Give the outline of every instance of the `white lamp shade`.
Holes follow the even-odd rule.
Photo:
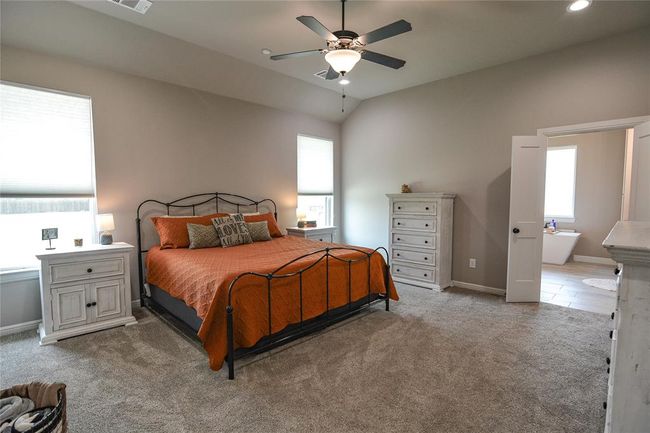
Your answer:
[[[361,54],[355,50],[347,49],[339,49],[326,52],[325,59],[331,66],[335,71],[340,73],[342,72],[346,73],[352,70],[352,69],[361,58]]]
[[[99,231],[110,231],[115,229],[113,215],[111,212],[106,214],[98,214],[96,218],[97,226]]]
[[[296,216],[299,221],[305,220],[307,216],[307,214],[305,210],[298,208],[296,210]]]

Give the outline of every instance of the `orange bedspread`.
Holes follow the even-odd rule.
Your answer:
[[[287,236],[273,240],[228,248],[188,249],[161,249],[157,247],[150,249],[146,257],[147,281],[159,287],[194,308],[203,321],[198,334],[209,356],[210,366],[214,371],[220,369],[227,354],[226,310],[229,284],[237,275],[247,272],[269,273],[288,262],[300,256],[326,247],[343,246],[313,241],[295,237]],[[232,297],[235,347],[251,347],[268,334],[268,299],[266,278],[248,276],[239,280],[234,289]],[[271,324],[273,333],[279,332],[287,326],[300,321],[299,281],[296,277],[273,279],[271,294],[272,315]],[[327,309],[325,259],[303,274],[303,321],[323,314]],[[330,257],[329,290],[329,310],[348,304],[348,264]],[[352,264],[352,302],[367,296],[367,261]],[[385,293],[384,272],[384,257],[376,252],[371,258],[371,293]],[[288,273],[304,268],[318,258],[319,254],[300,260],[281,272]],[[363,256],[360,252],[332,251],[335,256],[354,259]],[[398,300],[396,289],[391,279],[390,299]]]

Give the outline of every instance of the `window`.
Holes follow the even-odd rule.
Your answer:
[[[0,83],[0,271],[31,268],[37,265],[37,259],[33,256],[47,246],[47,241],[41,241],[41,228],[58,227],[58,240],[52,242],[54,247],[73,246],[73,238],[83,238],[87,244],[95,240],[94,218],[95,212],[94,171],[91,102],[89,97],[76,95],[4,82]]]
[[[576,166],[577,146],[564,146],[562,147],[552,147],[548,148],[547,152],[545,194],[545,217],[558,219],[573,220],[575,217],[574,212],[575,196]]]
[[[298,211],[305,214],[307,220],[316,220],[319,227],[333,225],[333,141],[299,135],[297,140],[298,204]]]

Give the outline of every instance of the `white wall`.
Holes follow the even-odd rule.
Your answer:
[[[414,191],[447,191],[456,193],[453,252],[453,279],[505,289],[507,253],[511,142],[512,135],[534,135],[539,128],[650,114],[650,27],[634,32],[553,52],[431,83],[363,101],[344,123],[342,133],[344,236],[347,243],[371,246],[386,245],[388,236],[388,205],[385,193],[398,192],[402,183],[412,184]],[[468,258],[477,258],[477,269],[468,269]]]

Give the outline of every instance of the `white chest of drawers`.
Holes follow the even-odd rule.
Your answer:
[[[389,252],[391,259],[391,273],[395,281],[436,290],[442,290],[451,285],[452,242],[453,222],[453,205],[455,193],[409,193],[407,194],[387,194],[389,201]]]
[[[612,340],[611,355],[606,359],[609,376],[607,400],[605,404],[606,414],[605,433],[650,433],[650,222],[619,221],[614,227],[603,243],[617,263],[622,264],[622,270],[618,280],[616,310],[612,315],[612,329],[609,334]]]
[[[131,303],[129,256],[134,246],[124,243],[115,243],[111,245],[91,245],[87,247],[65,250],[53,250],[37,255],[41,262],[40,277],[42,313],[42,322],[39,327],[40,345],[50,344],[65,338],[118,326],[134,324],[137,320],[132,316]]]

